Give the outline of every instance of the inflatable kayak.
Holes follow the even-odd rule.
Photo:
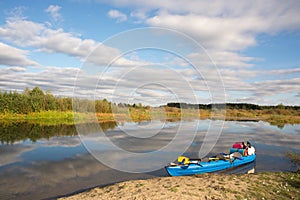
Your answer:
[[[249,156],[244,156],[237,158],[222,159],[212,158],[206,161],[196,160],[191,160],[190,159],[188,163],[178,164],[172,163],[165,167],[167,171],[170,176],[179,176],[192,175],[205,173],[210,172],[214,172],[231,168],[247,164],[252,162],[256,159],[256,155],[254,154]]]

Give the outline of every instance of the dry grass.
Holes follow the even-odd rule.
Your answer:
[[[5,121],[18,120],[43,123],[43,121],[48,123],[52,122],[64,124],[65,123],[69,124],[72,123],[80,123],[92,121],[96,119],[100,122],[109,122],[113,121],[117,122],[124,121],[132,121],[137,122],[151,120],[158,120],[177,121],[183,119],[216,119],[236,121],[245,120],[265,121],[277,126],[282,127],[286,124],[300,124],[300,110],[269,109],[261,110],[230,109],[224,110],[206,110],[202,109],[198,110],[190,109],[183,109],[171,107],[167,107],[163,108],[124,108],[114,111],[114,113],[90,113],[74,113],[71,111],[66,111],[62,112],[58,111],[45,111],[36,113],[24,114],[0,114],[0,120]]]

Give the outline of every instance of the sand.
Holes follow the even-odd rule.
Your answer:
[[[86,200],[99,199],[140,199],[144,200],[167,199],[206,199],[204,200],[211,199],[300,199],[300,173],[276,173],[271,173],[247,174],[242,175],[208,174],[180,177],[169,177],[155,178],[147,180],[136,180],[119,183],[101,188],[95,188],[88,191],[71,196],[62,198],[68,200],[77,200],[82,199]]]

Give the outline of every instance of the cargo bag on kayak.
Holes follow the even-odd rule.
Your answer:
[[[237,143],[233,144],[232,148],[239,149],[243,149],[243,145],[242,142],[235,142]]]

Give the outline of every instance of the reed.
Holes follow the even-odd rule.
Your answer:
[[[48,111],[34,112],[27,114],[16,114],[8,113],[0,114],[0,121],[27,121],[32,123],[49,124],[72,124],[92,122],[105,122],[132,121],[137,122],[151,120],[170,120],[193,119],[214,119],[240,121],[249,120],[269,122],[271,125],[275,125],[281,128],[286,124],[300,124],[300,110],[291,110],[273,109],[257,110],[235,109],[225,109],[221,110],[216,109],[212,110],[202,109],[197,110],[195,109],[183,109],[172,107],[165,107],[163,108],[119,108],[113,111],[115,113],[82,113],[70,111]]]

